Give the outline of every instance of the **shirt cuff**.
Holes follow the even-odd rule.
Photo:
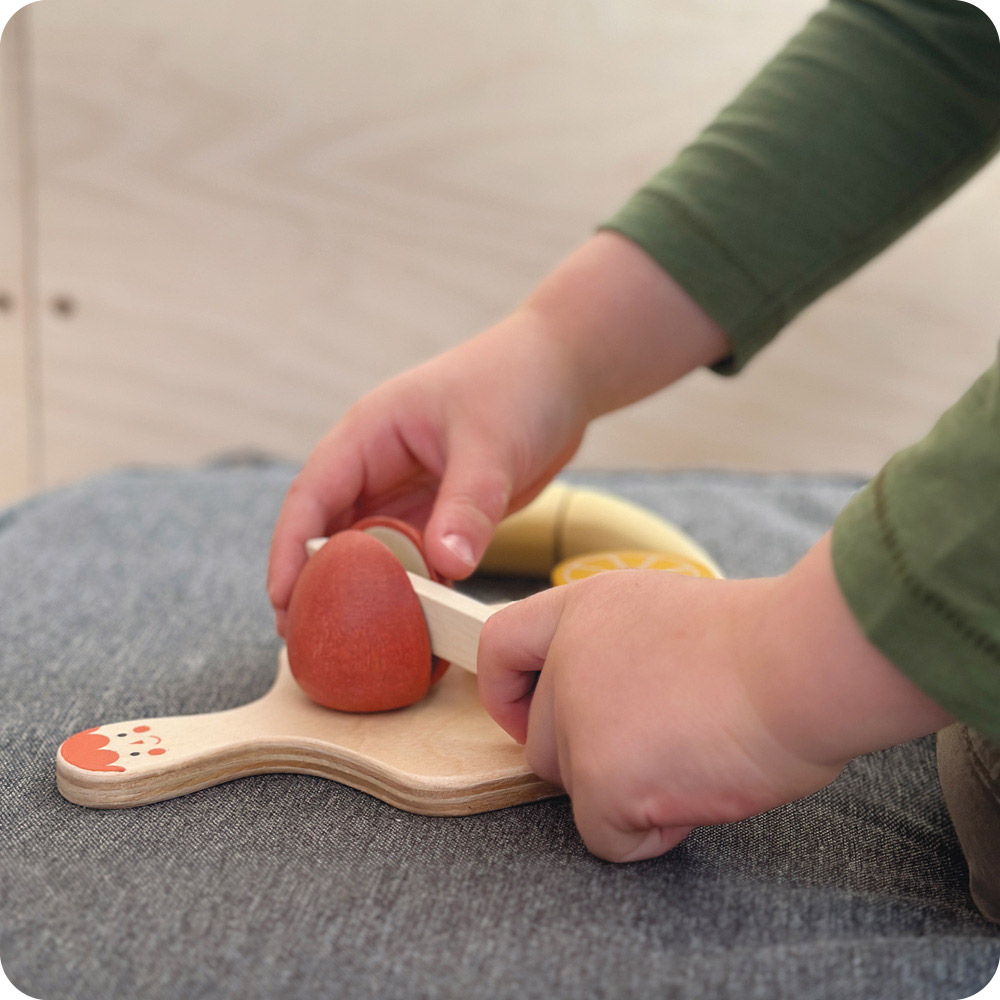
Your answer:
[[[997,433],[1000,417],[998,368],[995,364],[941,420],[926,439],[896,455],[874,480],[857,493],[840,514],[834,526],[832,548],[834,571],[844,598],[868,639],[926,694],[960,720],[986,736],[1000,739],[1000,505],[997,501],[1000,464]]]

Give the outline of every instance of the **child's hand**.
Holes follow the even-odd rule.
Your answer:
[[[427,557],[438,571],[452,580],[469,575],[479,561],[499,520],[530,501],[577,449],[587,419],[568,363],[539,317],[524,309],[481,336],[386,383],[359,401],[320,442],[287,494],[272,540],[268,584],[279,633],[284,634],[284,619],[293,584],[305,561],[304,543],[308,538],[341,530],[368,514],[381,513],[399,517],[423,528]]]
[[[590,851],[610,861],[630,861],[656,856],[675,846],[696,826],[740,820],[810,794],[832,781],[851,757],[932,731],[951,722],[949,715],[919,691],[863,637],[838,591],[825,538],[786,578],[723,582],[690,578],[659,571],[628,571],[602,574],[576,584],[550,590],[497,613],[487,622],[479,646],[479,690],[483,703],[497,722],[526,747],[528,764],[542,777],[564,787],[571,797],[578,830]]]
[[[657,390],[696,367],[723,358],[729,347],[723,332],[651,258],[625,238],[612,233],[598,233],[562,263],[512,316],[469,342],[381,386],[358,402],[318,445],[286,496],[273,536],[267,585],[281,635],[289,597],[305,560],[304,543],[308,538],[341,530],[367,514],[387,513],[424,528],[425,551],[434,567],[446,578],[466,577],[480,560],[498,520],[529,502],[576,451],[588,420]]]

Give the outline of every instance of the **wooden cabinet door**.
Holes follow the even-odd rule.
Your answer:
[[[230,449],[253,448],[301,459],[353,400],[383,379],[477,332],[515,305],[540,277],[692,136],[816,7],[814,0],[774,0],[767,4],[584,0],[404,3],[387,0],[46,0],[27,9],[38,268],[41,447],[46,484],[127,462],[187,462]],[[775,346],[736,381],[698,372],[678,388],[596,423],[576,461],[589,466],[701,465],[873,471],[892,450],[914,438],[989,360],[991,303],[975,285],[994,256],[982,254],[1000,198],[993,171],[948,209],[795,324]]]
[[[0,44],[0,506],[27,493],[39,484],[37,428],[38,405],[37,366],[29,324],[33,304],[29,299],[29,277],[33,248],[28,242],[32,233],[23,212],[28,203],[29,184],[24,93],[22,89],[25,55],[23,18],[18,16],[6,25]]]

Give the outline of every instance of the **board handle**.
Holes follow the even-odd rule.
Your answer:
[[[75,734],[64,741],[57,752],[57,784],[64,798],[81,805],[106,807],[127,806],[176,796],[253,771],[236,767],[226,776],[217,775],[207,781],[201,765],[245,744],[248,731],[266,730],[266,719],[259,725],[255,715],[259,701],[228,710],[187,716],[136,719],[101,725]]]

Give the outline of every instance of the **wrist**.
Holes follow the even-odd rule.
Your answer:
[[[729,353],[729,342],[722,330],[658,263],[631,241],[613,232],[600,232],[585,243],[549,275],[522,305],[521,312],[534,318],[549,340],[567,359],[582,398],[586,401],[588,420],[652,394],[700,366],[716,362]]]
[[[550,435],[580,433],[591,418],[587,397],[587,383],[571,341],[558,330],[552,316],[523,304],[493,326],[458,347],[453,355],[456,385],[452,392],[481,394],[484,387],[496,382],[502,374],[510,375],[525,396],[521,403],[534,403],[547,414],[546,425]]]
[[[759,640],[754,668],[765,677],[766,701],[779,729],[808,759],[823,763],[845,762],[858,755],[892,746],[941,729],[954,718],[923,692],[865,636],[842,595],[833,570],[828,533],[785,576],[769,582],[761,603],[756,629]]]

